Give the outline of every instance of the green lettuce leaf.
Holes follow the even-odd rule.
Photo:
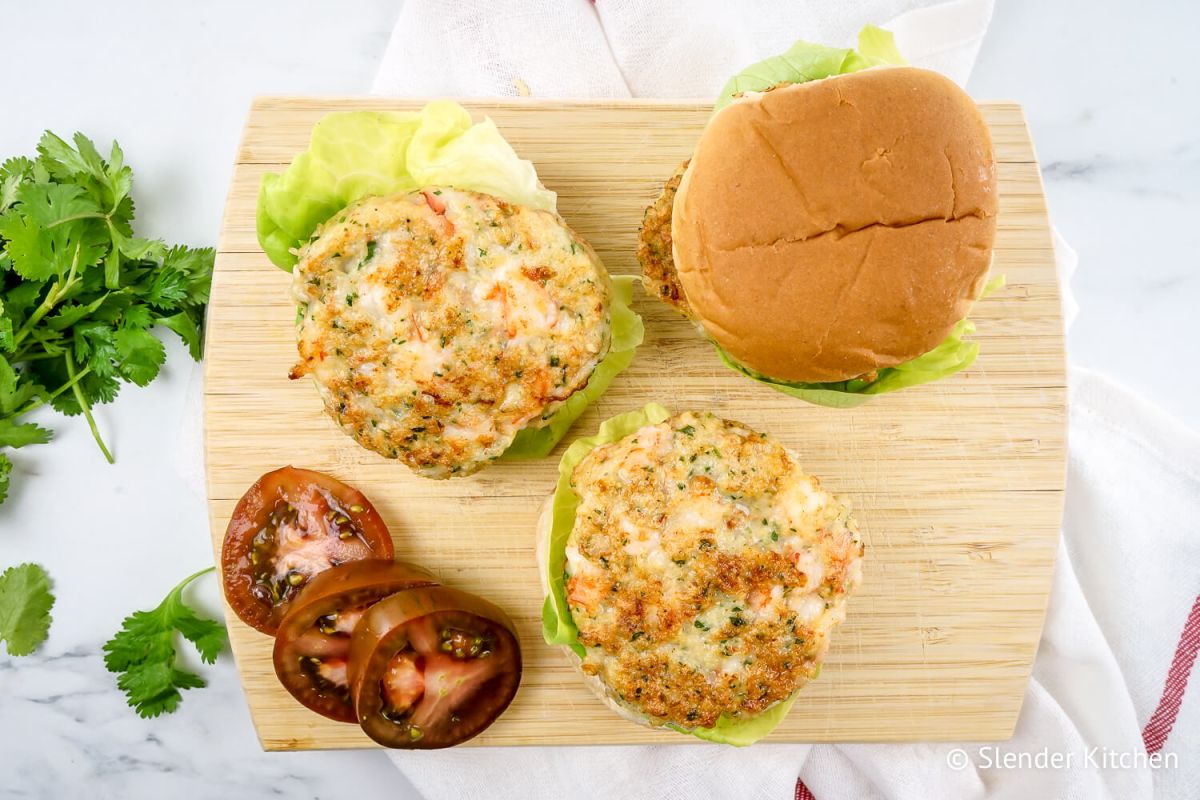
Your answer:
[[[787,715],[798,696],[799,692],[754,717],[742,720],[732,719],[723,714],[712,728],[701,728],[689,729],[673,725],[667,726],[682,733],[687,733],[707,741],[741,747],[750,745],[770,734]]]
[[[567,603],[564,572],[565,548],[574,524],[578,503],[571,481],[574,470],[587,454],[596,447],[614,442],[646,426],[662,422],[672,413],[660,405],[651,402],[641,409],[616,416],[602,423],[596,436],[576,440],[565,451],[559,464],[559,477],[551,503],[551,527],[547,549],[547,562],[540,566],[545,570],[550,591],[544,602],[542,613],[543,637],[548,644],[568,646],[581,660],[587,653],[578,639],[578,632]],[[749,745],[769,734],[787,714],[796,699],[795,695],[754,717],[743,720],[732,719],[723,715],[712,728],[689,729],[674,725],[666,726],[681,733],[690,734],[708,741],[739,746]]]
[[[631,308],[633,286],[636,279],[632,276],[617,276],[612,278],[611,336],[610,351],[595,368],[585,387],[574,394],[549,417],[541,427],[528,427],[520,431],[502,457],[510,460],[542,458],[549,454],[587,407],[601,397],[607,390],[614,378],[627,368],[633,360],[637,347],[643,342],[644,330],[642,320]]]
[[[729,367],[778,391],[814,404],[837,408],[853,408],[868,402],[872,396],[934,381],[969,367],[978,355],[978,343],[964,341],[962,336],[974,332],[976,326],[965,318],[959,322],[944,341],[932,350],[916,358],[895,367],[880,369],[876,381],[870,382],[857,379],[826,383],[787,382],[764,376],[740,364],[726,351],[714,342],[714,346],[723,362]]]
[[[907,64],[896,48],[891,32],[869,25],[861,30],[858,37],[858,49],[838,48],[798,41],[783,54],[769,58],[747,67],[728,81],[718,97],[713,110],[719,110],[730,103],[736,96],[746,92],[764,91],[780,84],[797,84],[887,64]]]
[[[723,362],[730,368],[781,392],[817,405],[838,408],[853,408],[868,402],[873,396],[935,381],[966,369],[975,361],[979,351],[978,343],[965,341],[963,337],[975,332],[975,324],[968,319],[964,319],[955,325],[945,340],[932,350],[909,361],[896,366],[879,370],[876,381],[869,382],[856,379],[838,382],[821,383],[788,382],[767,377],[748,368],[738,362],[726,351],[713,341],[714,346]],[[1005,275],[997,275],[984,286],[980,300],[1005,285]]]
[[[296,157],[282,174],[267,173],[261,182],[256,213],[256,224],[260,245],[274,264],[289,271],[297,261],[295,251],[309,240],[316,228],[354,200],[367,196],[413,191],[424,186],[438,185],[488,193],[513,203],[548,210],[556,208],[556,195],[542,186],[531,163],[519,158],[490,119],[473,125],[468,111],[451,101],[433,101],[418,112],[345,112],[326,115],[314,126],[308,149]]]
[[[866,25],[860,30],[857,40],[857,55],[867,61],[869,66],[876,66],[885,64],[904,65],[908,63],[900,53],[895,43],[893,34],[889,31],[873,25]]]

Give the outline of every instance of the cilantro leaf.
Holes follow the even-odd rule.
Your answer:
[[[39,302],[44,289],[44,285],[36,282],[23,282],[6,290],[2,299],[5,305],[5,314],[16,324],[22,323],[28,316],[31,309]],[[11,346],[16,346],[14,341]]]
[[[163,317],[158,320],[159,324],[175,332],[186,345],[192,358],[198,361],[201,357],[202,337],[201,331],[199,326],[191,313],[187,311],[183,311],[168,317]]]
[[[18,374],[4,356],[0,354],[0,428],[5,424],[16,425],[12,418],[20,409],[24,405],[33,399],[38,393],[39,388],[35,382],[23,374]]]
[[[190,248],[175,245],[163,257],[164,267],[169,267],[183,274],[186,278],[187,297],[191,304],[202,306],[208,302],[211,283],[211,275],[214,265],[215,251],[211,248]]]
[[[129,704],[145,719],[174,711],[182,699],[180,690],[204,687],[205,680],[176,666],[175,633],[179,634],[194,645],[204,663],[213,664],[226,643],[225,629],[219,622],[198,616],[183,600],[184,589],[197,578],[216,569],[211,567],[187,577],[172,590],[158,607],[150,611],[137,611],[124,620],[120,631],[104,645],[106,667],[110,672],[119,673],[118,686],[126,695]]]
[[[159,261],[164,260],[167,252],[165,245],[160,241],[143,239],[132,237],[123,237],[119,243],[119,249],[122,255],[131,260],[136,261],[144,259]]]
[[[89,168],[82,155],[76,151],[65,141],[51,132],[46,130],[37,147],[39,160],[52,176],[61,180],[69,180],[79,173],[87,173]]]
[[[110,325],[100,321],[90,321],[76,326],[73,339],[74,357],[77,363],[85,365],[94,374],[106,376],[113,374],[113,361],[118,358],[115,341],[115,331]]]
[[[157,272],[146,294],[147,301],[153,306],[163,309],[172,309],[188,296],[188,280],[186,274],[164,262],[164,266]]]
[[[160,367],[165,362],[165,349],[161,342],[147,330],[135,328],[122,328],[115,333],[114,341],[119,360],[118,370],[121,376],[139,386],[145,386],[157,375]]]
[[[5,357],[0,354],[0,429],[5,429],[5,425],[16,426],[14,419],[18,412],[39,393],[39,386],[28,376],[22,373],[17,373]]]
[[[150,308],[143,304],[135,304],[126,309],[122,315],[122,327],[145,329],[151,327],[155,321],[153,314]]]
[[[10,240],[7,250],[16,271],[26,279],[44,281],[56,276],[66,276],[74,265],[76,271],[99,260],[107,249],[108,239],[98,205],[77,185],[67,185],[26,183],[17,190],[17,203],[8,210],[0,221],[0,236]]]
[[[101,210],[99,206],[86,192],[82,187],[72,184],[49,184],[27,183],[18,188],[17,197],[21,204],[21,213],[42,226],[56,226],[75,217],[86,219],[95,219],[84,215],[99,215]]]
[[[32,444],[43,444],[49,442],[52,436],[52,432],[33,423],[15,423],[10,419],[0,419],[0,446],[18,448]]]
[[[46,324],[51,330],[58,331],[67,330],[81,320],[94,313],[107,299],[107,295],[101,295],[100,297],[85,305],[70,303],[61,306],[55,314],[46,319]]]
[[[18,380],[17,374],[7,359],[0,355],[0,409],[7,409],[8,405],[5,401],[16,391]]]
[[[29,217],[25,217],[10,210],[0,220],[0,238],[6,239],[6,254],[11,260],[13,270],[22,277],[31,281],[45,281],[55,276],[59,270],[59,262],[55,253],[45,238],[45,230]]]
[[[13,464],[10,459],[4,454],[0,452],[0,504],[6,500],[10,486],[10,478]]]
[[[33,167],[33,162],[26,158],[20,157],[14,157],[0,164],[0,214],[16,201],[18,188],[23,184]]]
[[[118,678],[118,687],[129,697],[129,703],[142,718],[152,718],[164,713],[173,713],[182,700],[181,689],[204,688],[206,682],[195,674],[172,667],[165,661],[153,661],[135,664]]]
[[[25,563],[8,569],[0,577],[0,640],[5,642],[9,654],[15,656],[30,655],[47,637],[52,619],[50,613],[55,601],[51,588],[49,576],[41,566],[33,563]],[[7,491],[7,472],[9,468],[0,463],[0,491]]]
[[[13,321],[11,314],[7,309],[4,300],[0,297],[0,352],[12,353],[15,348],[13,336],[14,332]]]

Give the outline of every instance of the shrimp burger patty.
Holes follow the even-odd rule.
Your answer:
[[[554,213],[510,204],[488,194],[432,187],[418,192],[360,199],[326,223],[300,252],[292,290],[300,309],[298,324],[299,360],[290,377],[313,376],[330,415],[363,446],[404,463],[422,476],[440,478],[470,474],[501,455],[522,428],[539,425],[587,381],[609,350],[611,287],[607,272],[593,251]]]
[[[847,503],[821,489],[819,481],[803,472],[794,454],[772,438],[711,414],[686,412],[643,427],[614,442],[593,448],[576,466],[570,480],[579,503],[565,550],[564,573],[567,605],[586,655],[573,659],[593,690],[620,714],[643,724],[689,731],[714,726],[722,717],[733,722],[748,720],[785,701],[816,674],[829,646],[831,631],[844,619],[846,599],[860,582],[863,544]],[[544,554],[551,514],[546,512],[540,522]]]

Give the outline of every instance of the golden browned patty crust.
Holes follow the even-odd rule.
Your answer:
[[[313,376],[330,415],[364,447],[400,460],[423,476],[437,478],[469,474],[501,455],[522,428],[540,423],[584,384],[609,348],[611,284],[598,256],[554,213],[509,204],[490,195],[444,188],[359,200],[327,223],[301,252],[294,274],[293,293],[300,308],[298,331],[299,360],[290,377]]]
[[[643,273],[642,281],[646,291],[687,316],[691,316],[686,297],[677,276],[672,251],[672,210],[676,193],[690,160],[685,160],[665,184],[662,192],[652,205],[646,209],[639,235],[637,254]]]
[[[657,724],[673,723],[685,728],[712,727],[722,715],[735,719],[751,718],[789,697],[817,673],[833,628],[844,618],[846,597],[860,582],[863,545],[847,504],[821,489],[818,479],[804,474],[794,456],[774,439],[712,414],[685,412],[592,451],[576,468],[572,478],[580,506],[566,547],[567,601],[587,653],[580,668],[599,679],[618,703]]]

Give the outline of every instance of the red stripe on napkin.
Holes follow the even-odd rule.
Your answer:
[[[813,794],[798,776],[796,784],[794,800],[816,800]]]
[[[1143,740],[1147,753],[1153,754],[1161,750],[1175,723],[1193,666],[1200,648],[1200,595],[1198,595],[1183,630],[1167,676],[1163,692],[1157,707],[1143,731]],[[796,794],[799,800],[799,787]]]

